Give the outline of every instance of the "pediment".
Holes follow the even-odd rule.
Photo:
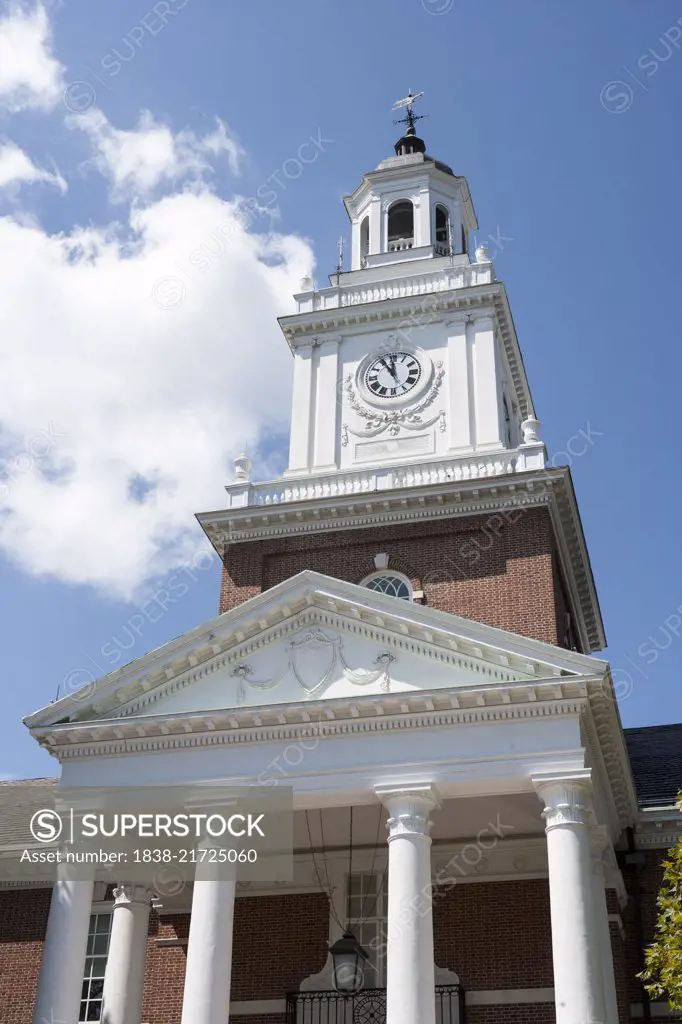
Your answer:
[[[25,720],[30,729],[149,716],[179,716],[219,710],[268,707],[416,692],[477,687],[494,687],[559,678],[601,675],[606,667],[603,662],[462,618],[406,602],[312,572],[304,572],[103,678],[87,690],[68,696]]]

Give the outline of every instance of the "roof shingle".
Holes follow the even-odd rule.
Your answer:
[[[682,723],[629,729],[624,731],[639,803],[643,807],[673,805],[682,787]]]

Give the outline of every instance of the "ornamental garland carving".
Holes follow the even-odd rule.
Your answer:
[[[390,693],[390,665],[397,659],[388,651],[381,652],[375,659],[376,670],[352,669],[345,660],[342,648],[342,638],[338,635],[328,635],[319,629],[311,629],[301,638],[290,642],[287,646],[286,660],[280,672],[272,677],[264,679],[255,678],[253,667],[247,662],[242,662],[234,668],[231,674],[240,680],[237,695],[238,703],[244,703],[249,688],[262,691],[274,690],[290,673],[309,700],[315,698],[324,691],[340,670],[344,678],[354,686],[365,687],[379,683],[381,693]],[[297,659],[298,653],[307,648],[317,648],[328,652],[328,663],[320,678],[311,685],[303,679]]]
[[[364,438],[375,437],[387,430],[391,436],[396,436],[402,428],[413,431],[424,429],[439,421],[439,430],[444,433],[446,429],[445,413],[442,409],[432,417],[425,420],[421,414],[435,399],[440,389],[445,373],[442,361],[436,363],[436,374],[426,394],[416,403],[401,409],[376,410],[363,405],[358,398],[353,383],[353,377],[350,373],[344,380],[344,387],[350,408],[366,421],[366,430],[356,430],[343,423],[342,446],[348,446],[348,433]]]

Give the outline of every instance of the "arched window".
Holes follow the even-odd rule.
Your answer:
[[[407,577],[399,573],[387,571],[375,573],[363,580],[361,585],[369,589],[383,593],[391,596],[410,601],[412,600],[412,585]]]
[[[387,239],[389,252],[401,251],[412,248],[414,243],[414,207],[412,202],[408,200],[400,200],[392,205],[389,209],[388,214]]]
[[[369,216],[366,216],[362,221],[360,225],[360,252],[361,264],[365,260],[369,253]]]
[[[449,214],[446,208],[441,205],[437,205],[435,212],[435,240],[436,250],[442,254],[449,254],[451,244]]]

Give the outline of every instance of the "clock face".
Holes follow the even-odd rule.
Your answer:
[[[415,387],[422,377],[422,367],[419,361],[413,354],[404,352],[396,352],[383,354],[376,357],[365,370],[364,379],[365,388],[376,398],[387,399],[401,398],[406,395]]]

